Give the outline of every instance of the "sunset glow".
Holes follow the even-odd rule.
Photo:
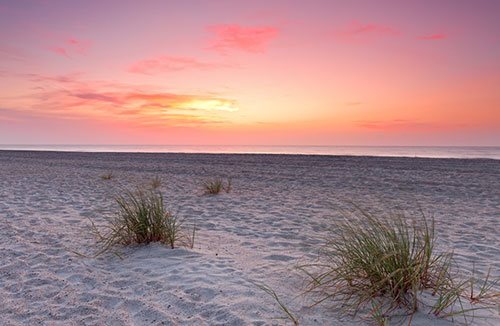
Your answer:
[[[310,1],[79,1],[0,1],[0,144],[104,144],[331,145],[500,145],[500,1],[488,0],[468,1],[454,0],[432,1],[344,1],[338,0]]]

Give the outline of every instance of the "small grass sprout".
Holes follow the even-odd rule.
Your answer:
[[[222,177],[217,177],[206,180],[203,184],[204,194],[216,195],[217,194],[224,190],[228,193],[231,191],[232,187],[232,179],[230,178],[229,177],[225,183]]]
[[[104,180],[110,180],[115,177],[114,176],[111,172],[107,172],[109,173],[106,173],[100,176],[101,179]]]
[[[293,325],[298,326],[299,324],[298,318],[297,318],[283,302],[275,291],[269,286],[265,284],[260,284],[254,283],[255,285],[263,291],[271,296],[276,302],[280,308],[286,316],[293,324]]]
[[[150,181],[150,185],[152,189],[157,189],[161,187],[162,183],[162,181],[160,177],[156,176]]]

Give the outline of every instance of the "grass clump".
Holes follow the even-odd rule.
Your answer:
[[[157,189],[161,187],[162,183],[162,181],[160,177],[156,176],[151,180],[150,185],[152,189]]]
[[[227,193],[231,192],[232,186],[232,178],[228,178],[225,183],[223,179],[224,178],[217,177],[206,180],[203,184],[204,193],[207,194],[213,195],[218,194],[222,191],[224,191]]]
[[[101,249],[96,256],[108,251],[117,245],[142,244],[148,244],[152,242],[158,242],[163,243],[174,249],[177,244],[187,242],[192,244],[194,240],[194,234],[192,239],[184,232],[181,220],[165,209],[163,198],[160,192],[152,190],[138,190],[134,191],[128,191],[123,195],[117,197],[116,200],[119,208],[117,213],[113,218],[109,219],[104,231],[97,228],[93,222],[92,225],[97,235]]]
[[[371,310],[373,318],[381,324],[385,323],[392,313],[403,311],[403,315],[412,315],[422,303],[420,296],[425,289],[431,292],[435,299],[429,310],[438,316],[450,316],[450,310],[458,302],[460,306],[459,313],[467,312],[460,300],[468,295],[464,292],[467,282],[457,283],[456,276],[452,272],[453,256],[451,252],[437,253],[435,245],[434,220],[427,218],[423,212],[418,219],[409,218],[402,212],[377,215],[355,206],[355,211],[342,221],[329,235],[322,251],[320,262],[299,267],[311,277],[308,290],[319,295],[316,304],[330,300],[334,306],[344,312],[355,316],[360,309]],[[490,286],[485,281],[476,294],[476,298],[486,298],[486,293]]]
[[[103,180],[110,180],[115,176],[110,172],[107,173],[102,175],[99,177]]]

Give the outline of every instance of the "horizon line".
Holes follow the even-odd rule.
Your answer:
[[[177,147],[181,146],[192,147],[291,147],[289,148],[298,147],[372,147],[436,147],[451,147],[462,148],[467,147],[500,148],[500,145],[336,145],[314,145],[308,144],[304,145],[274,144],[270,145],[252,144],[94,144],[90,143],[84,144],[80,143],[76,144],[26,144],[0,143],[0,146],[37,146],[35,147],[44,146],[92,146],[101,147],[112,146],[116,147],[121,146],[137,146],[158,147],[162,146]]]

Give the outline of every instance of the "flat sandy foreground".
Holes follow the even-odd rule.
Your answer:
[[[454,249],[458,264],[470,270],[474,261],[477,270],[485,270],[491,265],[497,277],[500,269],[500,160],[480,160],[264,155],[234,155],[18,152],[0,151],[0,325],[247,325],[290,324],[274,300],[254,284],[262,282],[272,287],[303,325],[351,325],[370,324],[361,313],[358,319],[343,317],[326,305],[310,307],[311,299],[302,295],[305,277],[295,269],[297,263],[315,261],[326,228],[333,226],[341,217],[339,210],[351,200],[368,208],[383,205],[413,210],[419,205],[435,216],[439,247]],[[169,249],[160,245],[140,246],[122,249],[123,260],[111,254],[95,258],[78,257],[72,250],[91,255],[95,249],[88,217],[101,224],[116,211],[115,196],[158,175],[163,181],[161,189],[170,210],[189,223],[196,221],[198,230],[194,249]],[[203,196],[202,184],[206,177],[232,176],[234,191],[216,196]],[[453,322],[418,312],[411,325],[449,325]],[[487,319],[475,318],[472,325],[500,325],[500,318],[497,312]],[[108,172],[113,172],[114,179],[104,181],[99,177]]]

